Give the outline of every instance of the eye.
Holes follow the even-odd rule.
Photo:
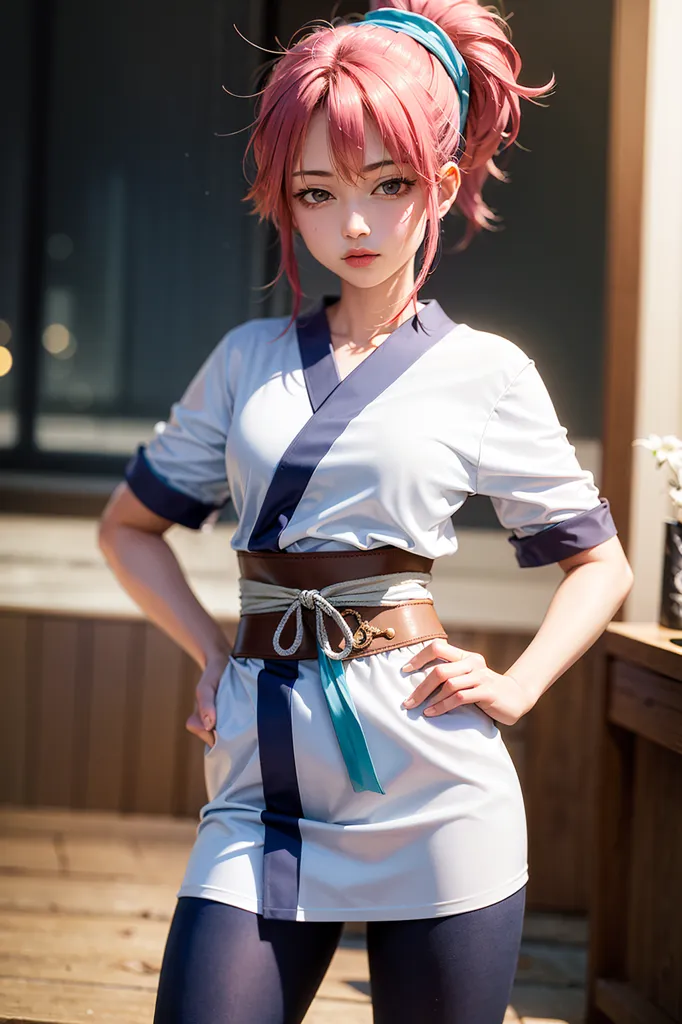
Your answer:
[[[390,189],[390,191],[383,191],[384,195],[394,197],[392,196],[406,195],[416,183],[416,179],[412,180],[402,177],[388,180],[381,183],[377,188],[380,189]],[[401,191],[402,186],[406,187]]]
[[[319,205],[324,202],[331,194],[326,190],[319,188],[313,188],[311,189],[304,189],[294,194],[294,198],[299,200],[305,205]],[[311,201],[308,201],[308,197],[311,197]]]

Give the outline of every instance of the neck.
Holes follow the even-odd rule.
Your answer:
[[[398,317],[397,315],[414,288],[414,257],[396,276],[374,288],[359,288],[346,281],[341,281],[341,296],[339,301],[327,309],[332,338],[335,345],[351,345],[356,350],[376,347],[394,330],[425,306],[414,298]],[[389,325],[379,329],[379,325],[390,320]]]

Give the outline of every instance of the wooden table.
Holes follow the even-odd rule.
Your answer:
[[[669,642],[682,634],[651,623],[612,623],[599,642],[593,708],[592,739],[596,746],[593,798],[593,876],[591,897],[587,1005],[587,1024],[679,1024],[682,1020],[682,648]]]

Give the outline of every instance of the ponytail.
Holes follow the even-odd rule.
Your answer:
[[[482,188],[489,175],[501,181],[506,180],[506,174],[494,163],[494,157],[512,145],[518,136],[520,125],[520,97],[531,101],[550,92],[555,84],[554,75],[545,86],[534,88],[520,85],[517,80],[522,68],[521,58],[512,44],[507,23],[501,15],[489,7],[482,7],[477,0],[383,0],[369,4],[373,7],[392,7],[423,15],[436,23],[445,31],[464,58],[471,77],[469,109],[464,135],[464,149],[459,162],[462,180],[455,205],[467,222],[465,233],[457,248],[463,249],[480,229],[492,230],[492,222],[499,220],[482,198]]]

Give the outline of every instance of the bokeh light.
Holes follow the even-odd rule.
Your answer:
[[[13,363],[12,353],[4,346],[0,346],[0,377],[7,375],[11,370]]]
[[[0,319],[0,346],[7,346],[12,338],[12,330],[10,325],[5,319]]]
[[[47,326],[43,333],[42,340],[43,346],[48,353],[58,359],[67,359],[72,357],[75,353],[77,347],[77,343],[75,338],[64,325],[58,323],[54,323]]]

